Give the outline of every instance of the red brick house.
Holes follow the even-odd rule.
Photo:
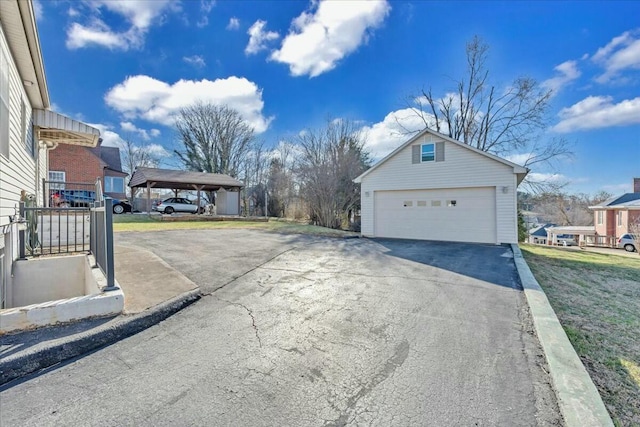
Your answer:
[[[49,151],[49,181],[54,181],[70,183],[81,183],[94,184],[97,178],[102,180],[103,191],[105,195],[118,199],[126,199],[125,188],[125,178],[129,175],[122,171],[120,153],[117,147],[103,146],[101,139],[96,147],[87,147],[71,145],[59,145],[54,149]]]
[[[588,207],[594,211],[594,222],[596,235],[601,236],[608,236],[618,238],[624,234],[629,233],[637,233],[640,228],[640,178],[634,178],[634,192],[613,197],[595,206]]]

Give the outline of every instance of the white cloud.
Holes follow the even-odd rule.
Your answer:
[[[101,135],[100,136],[103,141],[101,145],[121,148],[124,146],[125,142],[120,136],[119,134],[113,131],[113,127],[108,125],[90,123],[86,123],[90,126],[95,128],[99,130]]]
[[[146,130],[138,127],[131,122],[126,121],[119,124],[122,130],[131,134],[136,134],[140,136],[143,140],[147,141],[151,139],[151,137],[156,137],[160,135],[160,131],[157,129]]]
[[[615,37],[606,45],[598,50],[590,59],[596,63],[604,67],[605,72],[595,79],[598,83],[605,83],[619,76],[624,70],[633,69],[640,69],[640,30],[634,30],[625,32],[619,36]]]
[[[245,54],[249,55],[258,53],[259,51],[267,49],[267,43],[280,37],[277,32],[268,31],[264,31],[267,22],[262,20],[257,20],[249,29],[246,33],[250,36],[249,41],[245,49]]]
[[[239,29],[240,25],[240,21],[239,20],[237,17],[231,17],[227,26],[226,29],[232,31],[230,30],[235,30]]]
[[[67,10],[67,15],[72,18],[76,17],[80,15],[80,12],[76,9],[72,7],[69,7],[68,12]]]
[[[206,66],[206,63],[202,55],[193,55],[191,56],[187,56],[183,57],[183,61],[184,61],[188,64],[193,66],[196,68],[202,68]]]
[[[107,0],[93,0],[87,5],[91,6],[91,15],[88,20],[88,25],[84,25],[77,22],[72,23],[67,32],[66,46],[70,49],[77,49],[93,45],[102,46],[113,50],[117,49],[124,50],[140,48],[144,43],[144,39],[150,27],[156,23],[161,23],[161,17],[166,11],[177,10],[179,3],[175,0],[133,1]],[[125,31],[115,31],[99,18],[102,9],[121,16],[131,26]],[[73,17],[79,15],[78,9],[69,8],[68,14]]]
[[[197,27],[201,28],[207,26],[209,22],[208,16],[211,11],[215,5],[215,0],[201,0],[200,9],[201,15],[200,20],[196,23]]]
[[[33,0],[32,4],[36,20],[39,21],[43,20],[43,8],[42,4],[40,0]]]
[[[560,122],[551,129],[559,133],[566,133],[574,131],[636,124],[640,123],[640,97],[622,101],[614,105],[612,96],[590,96],[570,107],[564,108],[559,112]]]
[[[121,83],[110,89],[105,96],[105,102],[124,116],[127,120],[138,118],[168,126],[174,126],[174,117],[179,110],[192,104],[197,101],[208,102],[218,105],[226,105],[238,111],[247,122],[254,127],[256,133],[262,133],[267,129],[273,117],[264,117],[262,111],[264,104],[262,97],[262,90],[254,83],[246,79],[233,76],[212,81],[205,79],[199,81],[191,80],[180,80],[172,84],[161,81],[145,75],[129,76]]]
[[[407,108],[389,113],[382,121],[369,126],[363,126],[361,130],[364,132],[367,138],[366,147],[371,153],[373,159],[378,160],[384,157],[405,142],[416,132],[425,128],[424,122],[411,108]]]
[[[319,0],[312,1],[310,9],[293,20],[289,34],[284,38],[281,48],[272,52],[270,59],[289,65],[290,71],[293,76],[307,75],[315,77],[334,68],[338,61],[356,50],[361,44],[366,43],[372,30],[380,26],[391,9],[387,1],[373,1],[349,0],[341,1]]]
[[[557,94],[563,87],[580,77],[581,73],[577,66],[577,61],[572,60],[561,63],[553,69],[557,71],[557,75],[543,82],[542,87],[547,90],[551,90],[553,95]]]
[[[523,166],[527,164],[528,161],[534,157],[535,157],[534,153],[521,153],[517,154],[514,154],[505,156],[504,158],[509,161],[516,164]]]
[[[555,173],[546,173],[530,172],[527,176],[527,180],[531,183],[554,183],[556,184],[561,183],[565,183],[568,181],[567,177],[561,174]]]

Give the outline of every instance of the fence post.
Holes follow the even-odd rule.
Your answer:
[[[19,230],[19,257],[20,259],[24,259],[26,258],[25,247],[25,230]],[[20,201],[19,204],[19,215],[21,220],[24,221],[25,219],[25,205],[24,201]]]
[[[46,189],[46,179],[44,178],[42,178],[42,187],[43,207],[50,207],[50,205],[48,202],[49,197],[48,196]]]
[[[103,291],[110,291],[119,289],[115,284],[115,269],[114,258],[113,235],[113,199],[109,198],[104,198],[104,214],[105,248],[106,252],[105,256],[106,264],[107,286]]]

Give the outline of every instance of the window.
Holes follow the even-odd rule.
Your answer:
[[[65,189],[65,185],[66,177],[64,171],[49,171],[48,175],[49,181],[49,188],[55,190]]]
[[[457,205],[457,201],[455,200],[451,200],[447,201],[447,206],[451,207],[455,207]]]
[[[35,147],[32,128],[32,122],[28,120],[29,114],[29,107],[25,100],[21,98],[21,138],[25,145],[26,150],[33,157],[35,153]]]
[[[403,206],[406,207],[411,207],[413,206],[413,202],[411,201],[404,201]]]
[[[435,146],[434,142],[429,144],[422,144],[421,147],[421,162],[428,162],[435,161]]]
[[[417,202],[417,206],[420,207],[426,207],[427,205],[426,201],[422,200],[418,200]]]
[[[617,216],[617,224],[618,226],[622,226],[622,212],[620,211],[618,211]]]
[[[603,223],[603,211],[597,211],[597,223],[598,225],[602,225]]]
[[[122,177],[104,176],[105,188],[104,192],[111,193],[124,193],[124,178]]]
[[[6,157],[9,157],[9,99],[10,95],[9,86],[9,60],[2,44],[2,33],[0,33],[0,153]]]
[[[440,207],[441,205],[441,201],[439,200],[432,200],[431,202],[431,206],[434,207]]]

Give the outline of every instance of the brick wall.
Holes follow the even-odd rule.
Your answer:
[[[100,159],[95,156],[86,147],[64,144],[60,144],[54,149],[49,151],[49,170],[54,171],[64,171],[66,174],[66,182],[95,183],[96,178],[102,178],[103,172],[103,165]]]

